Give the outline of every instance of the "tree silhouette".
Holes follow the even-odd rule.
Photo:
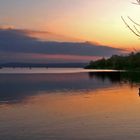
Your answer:
[[[133,52],[129,53],[131,54],[125,55],[114,55],[111,57],[106,59],[104,58],[101,59],[96,61],[92,61],[84,68],[89,69],[113,69],[124,70],[135,71],[140,72],[140,52],[139,52],[134,48],[135,53]],[[133,20],[131,17],[127,16],[128,17],[121,17],[124,23],[129,29],[133,34],[140,38],[140,24]],[[140,0],[136,0],[136,1],[137,2],[133,3],[134,4],[140,5]],[[134,73],[135,78],[139,76],[137,75],[136,77]]]

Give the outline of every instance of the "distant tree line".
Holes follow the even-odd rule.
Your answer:
[[[133,52],[131,53],[130,54],[126,56],[118,55],[114,55],[111,57],[107,59],[103,58],[99,60],[95,61],[92,61],[84,68],[89,69],[109,69],[124,70],[136,70],[140,71],[140,52],[136,53]]]
[[[111,57],[107,59],[103,58],[99,60],[95,61],[91,61],[85,68],[90,69],[110,69],[123,70],[127,70],[134,71],[132,70],[139,71],[140,73],[140,52],[135,53],[133,52],[128,55],[126,56],[117,55],[114,55]],[[128,27],[131,32],[137,36],[140,37],[140,29],[139,31],[140,24],[134,21],[131,17],[127,16],[128,17],[121,17],[123,21],[126,26],[127,27]],[[134,0],[137,2],[132,2],[133,4],[140,5],[140,0]]]

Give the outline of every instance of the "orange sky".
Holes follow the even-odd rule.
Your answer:
[[[140,18],[138,13],[140,12],[140,7],[131,3],[136,1],[134,0],[103,0],[105,1],[99,0],[70,0],[72,1],[66,0],[34,0],[26,1],[28,0],[23,1],[13,0],[5,0],[4,2],[0,2],[0,10],[1,16],[0,20],[2,21],[0,25],[14,26],[15,28],[35,30],[38,31],[48,31],[58,35],[62,35],[60,40],[73,41],[86,41],[97,42],[101,44],[110,46],[117,47],[127,48],[132,50],[134,48],[139,49],[140,42],[138,38],[130,32],[130,30],[126,27],[121,19],[121,16],[125,17],[129,15],[131,17],[138,22],[140,22]],[[56,36],[51,35],[50,40],[55,40]],[[45,35],[39,35],[44,38],[45,38]],[[33,36],[37,34],[32,33]],[[127,21],[132,25],[131,22]]]

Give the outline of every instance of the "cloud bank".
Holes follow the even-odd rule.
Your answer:
[[[34,32],[33,31],[23,30],[14,29],[10,28],[4,29],[0,28],[0,62],[2,61],[6,62],[10,62],[10,60],[16,62],[19,60],[23,62],[26,61],[35,61],[33,62],[40,61],[52,61],[50,60],[56,61],[56,62],[60,60],[67,61],[67,60],[71,61],[76,61],[76,57],[78,58],[77,60],[80,61],[84,61],[84,57],[86,62],[90,59],[94,59],[102,57],[108,57],[112,55],[113,54],[119,54],[124,50],[106,46],[100,45],[87,42],[68,42],[48,41],[43,41],[38,39],[34,37],[31,37]]]

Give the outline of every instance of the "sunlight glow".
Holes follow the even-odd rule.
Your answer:
[[[9,0],[7,0],[0,8],[0,13],[4,13],[0,19],[2,20],[4,24],[11,26],[11,25],[18,28],[34,30],[39,31],[48,31],[55,34],[50,37],[46,34],[47,35],[32,33],[32,36],[39,38],[53,40],[66,41],[89,41],[111,46],[115,47],[126,48],[130,50],[134,47],[139,49],[139,39],[128,30],[121,19],[121,16],[125,17],[129,16],[139,23],[140,23],[140,19],[139,14],[140,10],[140,6],[133,4],[137,1],[133,0],[118,0],[116,3],[116,0],[103,0],[105,1],[97,0],[74,0],[68,1],[62,0],[56,1],[58,0],[48,0],[44,1],[44,0],[39,1],[35,0],[31,0],[28,4],[25,2],[19,2],[16,0],[16,4],[8,5]],[[8,8],[6,8],[7,4]]]

